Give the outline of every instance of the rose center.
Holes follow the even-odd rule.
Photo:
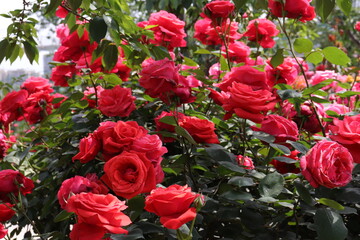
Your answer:
[[[125,169],[122,175],[123,175],[123,179],[128,182],[134,183],[136,181],[138,174],[136,170],[132,168],[128,168],[126,169]]]

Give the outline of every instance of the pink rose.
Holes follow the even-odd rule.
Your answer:
[[[50,93],[54,91],[52,88],[51,84],[50,84],[48,79],[43,78],[39,77],[31,77],[27,79],[24,82],[21,86],[21,88],[27,90],[29,94],[31,94],[37,92],[42,91]]]
[[[228,47],[228,56],[230,60],[237,63],[246,62],[246,60],[249,56],[251,52],[250,47],[249,47],[244,43],[239,41],[235,41],[235,42],[229,44]],[[225,58],[227,58],[225,46],[222,46],[221,48],[222,54]]]
[[[265,19],[255,19],[250,21],[247,27],[247,31],[242,35],[248,37],[249,41],[254,41],[264,48],[271,48],[275,45],[275,41],[271,38],[278,35],[280,31],[276,28],[276,26],[272,21]]]
[[[322,140],[315,145],[305,156],[301,158],[300,163],[301,171],[303,176],[308,180],[311,185],[315,188],[319,187],[320,185],[329,188],[342,187],[347,185],[352,179],[353,159],[351,155],[347,149],[341,145],[335,142],[326,140]]]
[[[270,82],[274,85],[279,84],[277,83],[282,83],[290,85],[293,84],[297,77],[299,73],[298,66],[298,65],[294,59],[293,61],[293,58],[289,57],[285,58],[282,64],[281,64],[275,68],[274,69],[270,62],[268,59],[265,69],[267,75]]]
[[[83,100],[87,100],[88,103],[90,108],[95,108],[96,106],[96,94],[99,101],[100,92],[101,93],[104,89],[99,85],[97,86],[96,87],[96,92],[94,87],[87,87],[85,91],[84,92],[84,96]]]
[[[340,120],[336,118],[333,119],[333,125],[328,126],[331,132],[329,136],[332,140],[339,143],[348,149],[356,163],[360,163],[360,115],[353,116],[345,116],[343,120]]]
[[[250,128],[254,131],[261,131],[269,134],[275,137],[275,143],[285,144],[287,140],[293,141],[297,141],[299,133],[298,130],[296,123],[281,116],[277,115],[269,115],[265,117],[261,123],[261,128],[260,128],[253,126]]]
[[[278,17],[282,17],[284,16],[289,18],[298,19],[303,22],[309,21],[315,18],[316,17],[315,8],[310,5],[311,0],[285,0],[285,5],[283,2],[274,0],[269,0],[268,2],[268,6],[272,14]]]
[[[2,160],[6,155],[7,150],[11,147],[12,143],[11,142],[3,132],[0,128],[0,160]]]
[[[160,217],[160,221],[166,228],[173,229],[178,229],[184,224],[192,220],[196,217],[196,209],[190,206],[199,195],[191,191],[191,187],[175,185],[172,185],[167,188],[157,188],[150,192],[152,193],[146,197],[145,202],[145,209],[146,211],[154,213]]]
[[[99,103],[98,108],[104,115],[112,117],[117,116],[122,117],[126,117],[130,115],[136,108],[134,101],[136,98],[132,96],[132,92],[130,88],[123,88],[118,85],[111,89],[106,89],[100,92],[99,99]]]
[[[61,206],[61,208],[65,209],[68,200],[72,195],[81,193],[82,192],[91,192],[97,194],[107,194],[109,190],[108,189],[97,177],[96,174],[88,174],[86,177],[78,176],[73,177],[62,182],[61,186],[57,194],[58,201]]]
[[[238,164],[238,165],[242,166],[246,169],[250,170],[255,169],[255,167],[251,158],[246,156],[238,155],[236,159],[236,160]]]

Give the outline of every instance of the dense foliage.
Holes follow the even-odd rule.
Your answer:
[[[360,22],[350,0],[267,0],[246,1],[152,0],[129,2],[122,0],[38,0],[34,2],[23,0],[24,8],[1,15],[13,20],[7,35],[0,43],[0,60],[14,61],[25,54],[31,63],[38,60],[39,53],[36,44],[36,21],[31,14],[41,13],[45,21],[56,23],[60,45],[53,58],[51,76],[33,76],[16,85],[1,83],[0,124],[0,238],[15,239],[17,234],[26,228],[25,239],[319,239],[358,239],[360,235],[359,223],[360,183],[360,136],[359,93]]]

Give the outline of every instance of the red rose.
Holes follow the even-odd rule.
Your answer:
[[[11,208],[15,206],[14,204],[6,203],[2,203],[4,204],[0,204],[0,222],[5,222],[11,219],[15,214],[16,212]]]
[[[69,198],[74,194],[78,194],[82,192],[91,192],[97,194],[107,194],[109,190],[107,188],[97,177],[96,174],[89,174],[85,177],[79,176],[72,177],[74,178],[67,179],[63,182],[57,194],[58,201],[61,206],[61,208],[65,209],[68,199]]]
[[[186,186],[172,185],[167,188],[157,188],[150,192],[152,193],[146,197],[145,202],[145,206],[144,208],[146,211],[154,213],[160,217],[160,221],[166,228],[173,229],[178,229],[184,224],[192,220],[196,217],[196,209],[190,206],[199,195],[195,193],[191,192],[191,188]]]
[[[49,115],[52,111],[52,106],[53,96],[50,95],[49,92],[39,91],[32,94],[30,94],[26,101],[22,104],[22,106],[24,113],[24,117],[26,121],[30,124],[34,124],[40,122],[45,116]]]
[[[77,72],[77,70],[73,64],[69,64],[71,65],[62,65],[52,68],[52,71],[50,79],[54,82],[55,86],[60,86],[65,87],[69,86],[67,80],[73,77]]]
[[[300,173],[300,168],[294,163],[290,163],[279,161],[274,159],[269,163],[271,164],[275,167],[278,172],[282,174],[291,173],[296,173],[294,174]],[[296,150],[293,151],[292,150],[290,155],[283,155],[283,157],[285,157],[293,159],[297,161],[299,161],[298,155],[300,152]]]
[[[98,108],[104,115],[112,117],[117,116],[122,117],[126,117],[130,115],[132,111],[136,109],[134,102],[136,98],[132,96],[132,92],[130,88],[123,88],[118,85],[111,89],[106,89],[100,92],[99,97],[99,103]]]
[[[48,79],[43,78],[39,77],[31,77],[27,79],[26,79],[22,85],[21,84],[21,88],[27,90],[29,94],[30,94],[41,91],[48,92],[50,93],[54,91],[52,88],[51,84],[50,84]]]
[[[194,26],[195,33],[194,34],[194,38],[199,40],[202,44],[209,45],[218,45],[223,44],[223,40],[220,36],[224,35],[229,43],[233,42],[236,40],[241,38],[243,36],[238,32],[238,23],[229,20],[223,21],[220,26],[213,27],[212,20],[208,18],[204,18],[197,21]]]
[[[330,125],[329,128],[331,132],[330,138],[334,141],[338,142],[349,150],[353,158],[354,162],[360,163],[360,115],[353,116],[345,116],[343,120],[340,120],[336,118],[333,119],[333,125]]]
[[[101,148],[101,144],[99,140],[97,138],[95,134],[90,134],[86,137],[81,139],[79,145],[79,153],[74,156],[73,155],[72,161],[78,160],[82,163],[86,163],[94,159],[100,150]]]
[[[7,234],[8,230],[4,228],[6,227],[4,225],[0,223],[0,239],[5,237]]]
[[[271,38],[278,35],[280,31],[276,28],[276,26],[272,21],[265,19],[255,19],[250,21],[247,27],[247,31],[242,35],[248,37],[249,41],[254,41],[264,48],[271,48],[275,45],[275,41]]]
[[[167,92],[173,91],[177,86],[180,77],[178,73],[179,69],[175,65],[174,61],[167,59],[162,60],[154,61],[145,66],[140,73],[141,77],[139,80],[140,85],[146,89],[145,93],[152,97],[156,98],[163,94]]]
[[[8,115],[7,118],[7,122],[9,123],[21,117],[21,115],[19,111],[19,108],[21,108],[22,104],[26,102],[28,96],[28,92],[25,90],[20,90],[18,91],[13,91],[7,94],[0,102],[0,114]]]
[[[145,193],[149,192],[156,187],[156,176],[154,167],[150,161],[146,156],[145,153],[140,153],[131,151],[129,152],[124,152],[119,155],[115,156],[105,163],[104,168],[105,173],[101,178],[109,188],[110,188],[114,191],[116,195],[129,199],[141,193]]]
[[[315,188],[319,187],[319,185],[329,188],[341,187],[346,185],[352,180],[353,159],[350,153],[346,148],[339,144],[335,142],[326,140],[322,140],[315,145],[305,156],[301,158],[300,163],[301,171],[304,177],[308,180],[311,185]]]
[[[265,72],[261,71],[250,66],[244,65],[246,66],[234,67],[231,70],[231,71],[226,74],[223,79],[219,84],[213,84],[218,87],[223,91],[227,92],[232,85],[233,82],[237,82],[240,83],[245,84],[251,87],[254,91],[259,90],[270,90],[270,85],[267,79],[266,74]]]
[[[150,39],[150,43],[163,46],[167,48],[171,51],[176,47],[185,47],[187,42],[183,39],[187,36],[184,30],[185,22],[180,20],[173,14],[163,10],[159,11],[150,15],[149,21],[138,24],[141,28],[150,25],[156,26],[149,29],[154,32],[154,39]]]
[[[268,59],[265,69],[267,75],[269,80],[273,86],[279,83],[282,83],[290,85],[294,83],[299,72],[297,68],[298,68],[298,66],[296,62],[293,58],[289,57],[285,58],[282,64],[281,64],[275,68],[274,69],[270,62]]]
[[[235,41],[235,42],[229,44],[228,47],[228,56],[230,60],[237,63],[246,62],[246,60],[249,56],[251,52],[250,47],[249,47],[244,43],[239,41]],[[225,58],[227,58],[226,54],[226,50],[225,46],[220,47],[224,57]]]
[[[226,18],[233,13],[235,9],[235,5],[229,1],[225,0],[226,1],[220,0],[216,0],[206,4],[204,8],[204,11],[207,16],[213,19],[220,18]]]
[[[355,30],[360,32],[360,21],[357,21],[354,27]]]
[[[2,158],[6,156],[6,152],[11,146],[10,140],[7,137],[0,128],[0,161]]]
[[[114,156],[115,156],[125,150],[130,148],[130,147],[136,139],[140,138],[146,135],[148,131],[144,127],[140,126],[134,121],[122,122],[124,121],[119,121],[115,123],[113,122],[108,122],[102,123],[98,129],[94,133],[97,138],[101,141],[102,147],[101,151],[104,155],[105,160],[107,160]]]
[[[254,131],[261,131],[269,134],[275,137],[275,141],[273,142],[283,144],[288,140],[293,141],[297,141],[299,133],[298,130],[296,123],[281,116],[277,115],[269,115],[265,117],[261,123],[261,128],[260,128],[253,126],[250,128]]]
[[[124,201],[120,201],[118,198],[113,195],[109,194],[105,195],[101,194],[85,193],[81,193],[73,196],[69,199],[67,204],[65,210],[69,212],[74,212],[77,216],[78,224],[85,224],[90,225],[99,230],[102,229],[103,232],[118,234],[128,233],[128,231],[120,227],[124,226],[129,225],[131,222],[130,218],[123,213],[122,211],[127,208]],[[83,230],[84,225],[78,225],[75,231],[79,231],[78,227]],[[75,232],[73,235],[77,235]]]
[[[9,202],[10,200],[8,196],[8,194],[14,193],[16,197],[20,192],[23,196],[24,195],[31,193],[34,187],[33,181],[30,179],[26,177],[21,173],[18,171],[7,169],[5,170],[1,170],[0,173],[0,200],[4,201],[5,202]]]
[[[276,99],[270,91],[266,90],[259,90],[255,91],[249,86],[245,84],[241,83],[233,82],[232,85],[229,89],[229,93],[230,97],[226,101],[223,106],[224,110],[231,112],[235,112],[239,117],[250,120],[256,123],[260,123],[263,119],[268,111],[273,109],[276,103],[275,100]]]
[[[250,170],[255,169],[254,163],[253,162],[251,158],[246,156],[238,155],[236,159],[238,164],[238,165],[242,166],[246,169]]]
[[[197,143],[212,143],[216,144],[219,143],[218,137],[217,136],[215,132],[215,124],[212,122],[208,120],[190,116],[185,116],[179,123],[179,125],[188,131],[189,133]]]
[[[274,0],[269,0],[268,2],[268,6],[272,14],[278,17],[282,17],[284,16],[289,18],[298,19],[303,22],[309,21],[315,18],[316,17],[315,8],[310,5],[311,0],[285,0],[285,5],[283,2]]]
[[[160,121],[161,118],[169,116],[176,116],[174,117],[178,120],[176,121],[182,121],[180,120],[186,116],[182,113],[178,112],[171,112],[171,113],[163,111],[162,113],[153,120],[155,120],[156,128],[157,131],[164,131],[171,132],[171,133],[175,132],[175,126],[171,125],[161,122]],[[173,142],[174,140],[174,138],[170,137],[165,137],[160,133],[159,135],[161,138],[163,142]]]
[[[89,108],[95,108],[96,106],[96,98],[95,93],[99,99],[99,97],[100,93],[104,90],[100,85],[97,86],[96,87],[96,93],[94,87],[87,87],[85,91],[84,92],[84,96],[82,100],[87,100]]]

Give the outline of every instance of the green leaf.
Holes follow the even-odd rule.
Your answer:
[[[294,41],[294,49],[299,53],[310,52],[312,50],[313,46],[313,44],[311,40],[303,38],[299,38]]]
[[[219,164],[224,167],[234,172],[243,173],[247,172],[245,170],[245,169],[236,164],[232,162],[224,161],[219,161]]]
[[[360,95],[360,92],[350,91],[346,91],[341,93],[340,92],[335,94],[338,96],[344,98],[353,96],[358,95]]]
[[[343,210],[345,209],[344,206],[343,206],[337,202],[331,199],[325,198],[321,198],[317,200],[318,202],[322,204],[330,207],[336,210]]]
[[[273,148],[279,151],[284,154],[289,155],[291,152],[289,148],[280,144],[270,143],[269,145]]]
[[[315,201],[311,196],[309,191],[308,190],[301,182],[295,180],[294,185],[301,199],[306,203],[311,206],[314,206],[316,202]]]
[[[70,6],[73,11],[77,11],[77,10],[80,6],[82,4],[82,0],[67,0],[67,2],[68,2]]]
[[[255,184],[252,178],[247,177],[235,176],[236,177],[232,177],[228,182],[228,184],[234,185],[240,187],[247,186],[251,186],[255,185]]]
[[[296,91],[297,90],[287,89],[285,90],[278,90],[277,92],[281,99],[284,100],[291,98],[298,98],[302,97],[302,94],[301,93]]]
[[[175,116],[164,116],[166,117],[162,117],[159,121],[163,123],[170,124],[168,125],[176,126],[178,125],[176,120]]]
[[[326,80],[325,80],[311,87],[305,89],[302,94],[305,96],[305,95],[309,95],[318,90],[319,89],[320,89],[330,84],[334,81],[337,81],[333,79],[328,79]]]
[[[350,13],[352,8],[352,1],[350,0],[336,0],[337,5],[346,16],[349,16]]]
[[[283,162],[290,164],[298,162],[297,160],[291,158],[280,156],[276,156],[278,157],[274,157],[272,158],[278,161]]]
[[[161,60],[166,58],[171,59],[171,58],[168,51],[165,47],[161,46],[154,46],[150,48],[150,53],[152,57],[156,60]]]
[[[306,146],[299,142],[296,142],[288,140],[285,142],[288,143],[291,145],[297,150],[303,154],[306,154],[309,150]]]
[[[63,0],[51,0],[50,3],[46,9],[46,10],[44,14],[45,15],[52,15],[60,5],[62,1]]]
[[[189,58],[185,57],[184,58],[184,64],[188,66],[198,66],[198,64],[196,62]]]
[[[0,55],[0,63],[2,62],[5,57],[6,50],[9,45],[9,42],[7,38],[4,38],[0,43],[0,50],[1,48]]]
[[[64,210],[60,212],[54,219],[54,221],[55,223],[63,221],[71,217],[74,213],[72,212],[68,212]]]
[[[274,197],[274,198],[279,195],[282,191],[284,187],[284,179],[282,175],[276,172],[269,174],[264,178],[261,181],[259,185],[259,191],[261,196],[266,197]]]
[[[114,86],[119,85],[123,82],[122,81],[120,77],[113,73],[112,74],[108,74],[103,76],[103,78],[105,82]]]
[[[314,218],[315,228],[317,232],[319,240],[342,240],[346,238],[348,233],[348,231],[343,221],[342,217],[338,213],[334,212],[329,209],[322,208],[317,210]]]
[[[175,126],[175,132],[180,136],[184,137],[185,139],[192,144],[197,145],[197,144],[193,138],[192,137],[187,130],[179,126]]]
[[[209,50],[205,49],[200,49],[196,51],[195,50],[194,54],[212,54]]]
[[[116,45],[112,43],[111,42],[104,50],[104,55],[102,59],[102,62],[106,70],[108,70],[108,71],[114,68],[118,60],[118,49]]]
[[[237,162],[236,161],[236,156],[233,154],[227,151],[226,149],[219,145],[215,144],[214,144],[210,146],[212,147],[205,148],[206,153],[213,159],[218,162],[223,161],[227,161],[233,163]]]
[[[336,47],[334,47],[330,46],[323,49],[322,51],[326,60],[328,60],[330,63],[338,65],[345,66],[352,61],[349,58],[346,53]]]
[[[307,54],[306,60],[310,62],[311,63],[315,64],[315,65],[323,61],[324,56],[323,56],[322,52],[318,51],[315,51],[311,52],[308,56]]]
[[[246,5],[247,0],[234,0],[234,1],[236,8],[237,9],[239,9]]]
[[[100,43],[101,39],[102,39],[106,36],[107,30],[107,25],[102,17],[95,17],[90,21],[89,28],[90,35],[93,40],[99,43]]]
[[[285,50],[281,49],[278,49],[276,53],[273,56],[270,61],[271,64],[273,68],[275,68],[283,63],[284,59],[283,52]]]
[[[241,191],[238,191],[232,190],[227,192],[226,192],[222,194],[221,193],[221,197],[223,197],[229,200],[238,201],[243,201],[252,200],[253,198],[253,196],[249,193]]]
[[[39,53],[37,47],[27,42],[23,42],[23,46],[24,46],[25,53],[31,64],[32,64],[34,60],[37,62],[38,62]]]
[[[335,0],[316,0],[316,4],[315,6],[317,14],[321,17],[322,22],[325,22],[328,17],[334,8],[335,6]]]

